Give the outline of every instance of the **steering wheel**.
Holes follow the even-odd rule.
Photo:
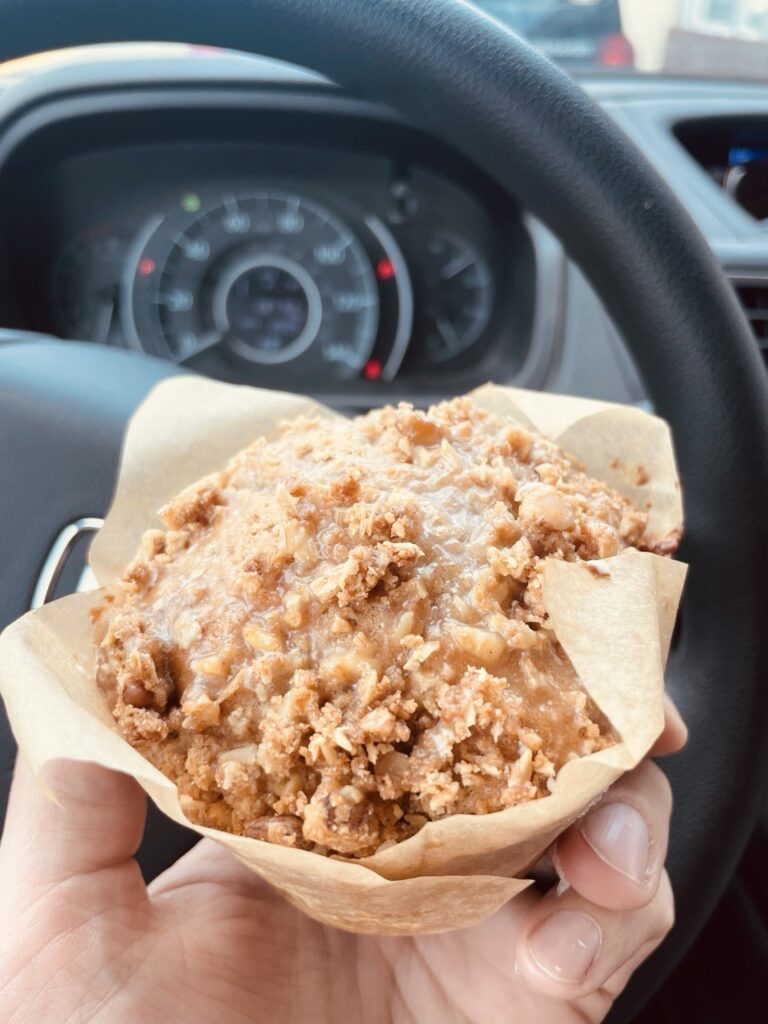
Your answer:
[[[669,766],[677,807],[672,834],[670,867],[678,901],[678,925],[663,947],[636,977],[611,1019],[626,1020],[665,978],[700,929],[732,874],[757,817],[768,764],[762,755],[768,728],[768,627],[768,559],[761,541],[768,502],[768,387],[756,347],[734,295],[695,226],[643,157],[568,77],[522,40],[461,0],[222,0],[190,6],[185,0],[111,0],[0,0],[0,59],[67,45],[136,40],[179,41],[235,47],[313,67],[358,96],[390,105],[420,129],[448,141],[502,184],[559,237],[569,255],[584,270],[627,342],[655,407],[673,426],[688,514],[683,556],[692,565],[669,683],[691,727],[691,745]],[[147,382],[167,370],[127,354],[55,345],[27,357],[19,346],[0,351],[0,520],[12,560],[4,562],[3,605],[21,612],[41,554],[29,534],[38,501],[65,523],[78,487],[93,495],[112,484],[119,426]]]

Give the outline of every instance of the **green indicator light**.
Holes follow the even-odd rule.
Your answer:
[[[200,196],[195,193],[186,193],[181,200],[181,206],[186,212],[193,213],[197,212],[200,208],[201,204]]]

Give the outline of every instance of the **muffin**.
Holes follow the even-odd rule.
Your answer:
[[[542,597],[542,566],[547,558],[587,562],[596,575],[604,571],[599,561],[629,547],[646,548],[647,515],[611,489],[589,477],[555,444],[463,398],[421,412],[402,404],[350,420],[293,420],[271,442],[258,440],[219,471],[185,490],[160,511],[164,529],[145,533],[139,553],[96,612],[97,678],[123,737],[177,785],[184,813],[193,823],[326,855],[365,857],[416,834],[427,822],[458,814],[486,814],[549,794],[564,763],[608,747],[618,739],[588,695],[549,625]]]

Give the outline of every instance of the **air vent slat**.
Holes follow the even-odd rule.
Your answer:
[[[763,351],[768,362],[768,276],[764,279],[732,279],[732,283],[758,343]]]

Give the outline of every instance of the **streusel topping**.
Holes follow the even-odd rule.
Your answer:
[[[550,628],[542,598],[542,559],[593,560],[643,543],[647,517],[621,496],[588,476],[553,443],[459,398],[421,413],[403,404],[351,420],[298,420],[285,425],[275,442],[258,441],[235,457],[224,471],[211,475],[174,498],[161,512],[164,529],[146,533],[138,557],[112,589],[97,619],[98,677],[123,736],[178,785],[185,814],[196,823],[300,848],[360,857],[415,834],[426,823],[455,813],[484,814],[548,794],[563,763],[614,743],[609,726],[589,698]]]

